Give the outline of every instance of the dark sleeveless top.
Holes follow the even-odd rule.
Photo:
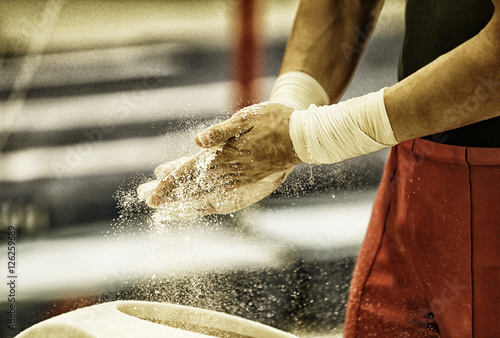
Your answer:
[[[400,61],[399,78],[402,79],[428,64],[443,54],[448,52],[477,34],[490,20],[495,10],[491,0],[408,0],[406,10],[406,29],[402,53]],[[437,142],[455,145],[477,147],[500,147],[500,117],[498,117],[436,135],[432,135],[424,138]]]

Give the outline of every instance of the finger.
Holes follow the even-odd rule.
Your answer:
[[[236,200],[240,197],[237,190],[245,185],[245,184],[236,181],[232,181],[219,186],[215,192],[203,197],[203,202],[196,206],[197,211],[203,215],[213,214],[217,214],[226,213],[234,211],[232,206],[235,202],[238,203]]]
[[[195,167],[197,162],[197,156],[194,156],[179,166],[174,170],[166,176],[159,182],[157,190],[157,194],[162,195],[168,191],[172,190],[176,188],[183,182],[189,179],[193,176]]]
[[[240,114],[236,114],[228,120],[210,127],[206,129],[200,133],[196,136],[196,141],[197,145],[203,148],[209,148],[222,143],[228,140],[232,137],[239,135],[248,131],[251,127],[249,120],[244,115]]]
[[[156,167],[154,171],[154,175],[159,179],[160,179],[167,176],[172,172],[179,167],[179,163],[175,161],[171,161],[173,162],[168,162],[163,164]]]
[[[214,190],[208,193],[202,195],[198,197],[190,203],[188,209],[194,209],[196,210],[195,214],[202,216],[210,214],[220,213],[225,209],[227,209],[227,204],[233,204],[235,198],[238,199],[238,194],[237,189],[245,185],[239,182],[232,180],[230,182],[224,183],[219,184]],[[187,210],[185,207],[183,209]]]
[[[213,172],[209,178],[202,180],[190,180],[179,183],[176,187],[162,194],[158,194],[158,189],[151,195],[155,197],[156,204],[163,204],[175,202],[192,203],[212,195],[216,196],[224,192],[225,185],[234,183],[238,179],[238,174],[220,174],[217,172]]]
[[[137,194],[139,199],[147,202],[150,197],[155,193],[159,181],[155,180],[142,184],[137,187]]]
[[[158,166],[155,170],[154,173],[156,177],[160,179],[166,176],[167,176],[184,163],[188,160],[189,160],[189,157],[183,157],[176,160],[167,162]]]
[[[248,168],[248,165],[243,163],[229,163],[221,162],[223,163],[218,163],[218,164],[211,167],[210,169],[216,170],[218,171],[220,175],[239,175],[240,173]]]
[[[190,158],[171,173],[160,181],[153,197],[153,203],[160,204],[173,199],[172,198],[173,193],[180,193],[186,196],[192,195],[192,191],[198,188],[208,185],[213,184],[213,179],[217,178],[218,174],[217,175],[218,170],[210,169],[211,163],[215,157],[215,153],[204,151]]]
[[[202,204],[202,200],[215,200],[220,199],[223,195],[227,193],[228,187],[241,184],[238,179],[239,174],[229,174],[217,172],[214,171],[210,179],[205,180],[204,182],[194,181],[193,180],[182,182],[175,188],[162,194],[158,194],[157,190],[152,194],[149,200],[153,207],[168,206],[166,205],[184,203],[185,207]]]

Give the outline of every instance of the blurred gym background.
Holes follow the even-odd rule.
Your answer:
[[[0,2],[0,267],[7,279],[7,228],[16,227],[17,319],[15,331],[7,328],[7,319],[0,322],[1,337],[14,334],[42,320],[78,307],[118,299],[138,299],[186,304],[234,314],[307,337],[332,337],[340,335],[351,274],[367,223],[387,152],[383,151],[335,165],[319,166],[299,166],[279,190],[252,208],[231,215],[207,217],[194,222],[166,224],[158,228],[149,226],[146,208],[134,202],[133,188],[150,177],[157,164],[196,152],[194,137],[200,129],[223,119],[245,104],[265,100],[277,74],[297,7],[298,0],[46,0],[4,0]],[[361,95],[395,83],[404,27],[404,0],[388,0],[353,80],[343,99]],[[0,311],[5,314],[9,307],[7,283],[1,283]]]

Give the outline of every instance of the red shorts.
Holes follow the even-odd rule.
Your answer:
[[[356,266],[350,292],[345,327],[345,337],[424,337],[431,336],[454,337],[500,337],[499,311],[500,263],[500,148],[470,148],[444,145],[418,139],[404,142],[393,148],[387,162],[367,233]]]

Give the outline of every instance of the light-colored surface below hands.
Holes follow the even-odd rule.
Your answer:
[[[285,338],[295,338],[293,335],[256,322],[218,312],[178,305],[162,303],[138,301],[119,301],[100,304],[80,309],[49,319],[34,326],[21,333],[18,337],[23,338],[36,337],[40,338],[49,337],[73,337],[77,338],[108,337],[171,337],[186,338],[205,337],[250,338],[254,337]]]

